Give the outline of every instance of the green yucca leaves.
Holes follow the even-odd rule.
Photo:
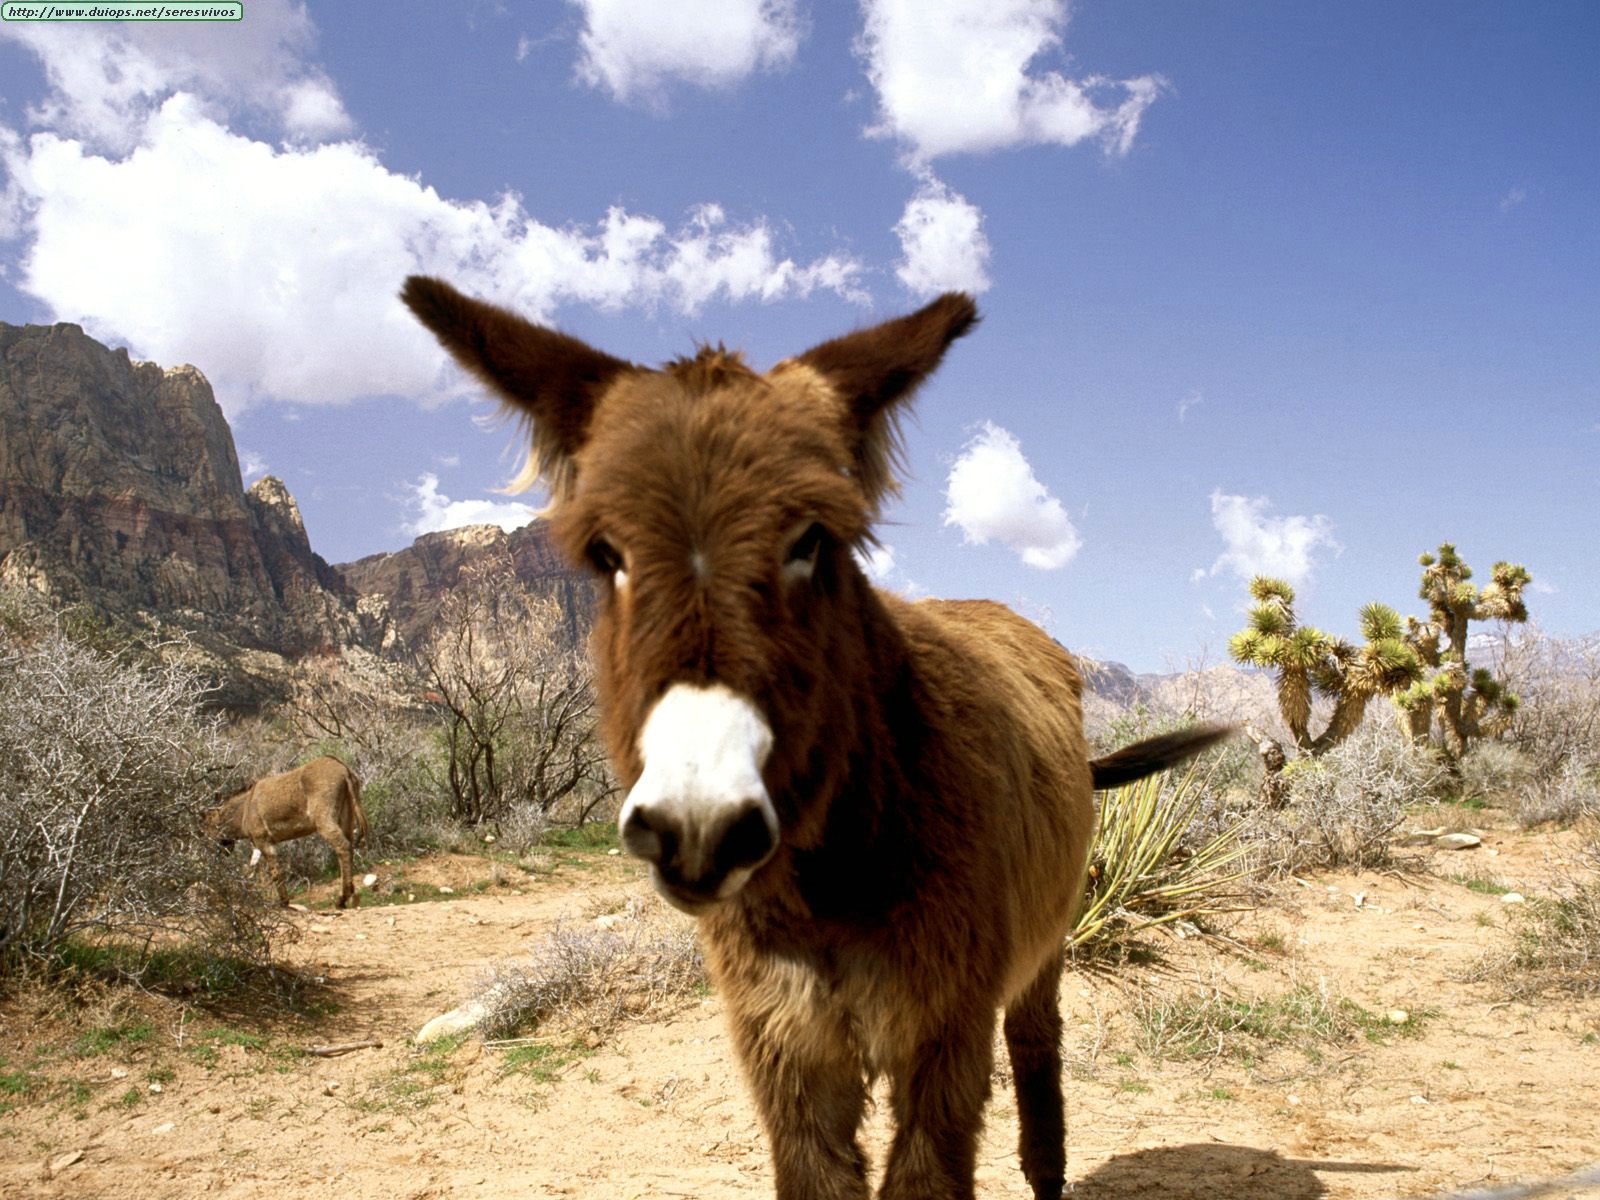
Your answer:
[[[1181,776],[1161,773],[1100,794],[1099,821],[1092,850],[1090,890],[1068,942],[1076,952],[1091,954],[1111,946],[1118,934],[1232,910],[1237,898],[1226,890],[1247,873],[1236,865],[1244,851],[1235,825],[1197,846],[1179,850],[1183,837],[1198,818],[1204,794],[1198,770],[1192,766]]]

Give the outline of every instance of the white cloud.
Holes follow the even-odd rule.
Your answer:
[[[1507,213],[1527,200],[1527,191],[1520,186],[1513,186],[1501,198],[1499,202],[1499,210],[1503,213]]]
[[[1268,498],[1226,494],[1216,489],[1210,496],[1213,523],[1227,546],[1208,571],[1199,571],[1191,578],[1196,581],[1203,575],[1215,575],[1226,568],[1245,582],[1257,574],[1280,578],[1296,586],[1304,583],[1315,567],[1314,553],[1324,547],[1337,553],[1342,548],[1332,535],[1332,522],[1325,516],[1273,516],[1268,514]]]
[[[546,320],[564,303],[610,309],[669,306],[690,314],[711,301],[771,301],[827,289],[859,301],[861,264],[836,253],[804,264],[780,255],[770,225],[760,219],[736,225],[715,205],[701,206],[675,231],[656,218],[612,209],[594,227],[553,227],[533,218],[514,194],[489,202],[448,200],[418,180],[391,172],[360,142],[277,148],[221,126],[194,97],[178,93],[151,115],[133,152],[122,158],[94,153],[84,142],[52,133],[0,140],[0,161],[11,178],[0,209],[29,241],[15,285],[44,301],[56,318],[81,322],[96,336],[128,342],[136,355],[166,364],[190,361],[204,368],[230,414],[259,396],[319,404],[375,394],[441,395],[460,380],[435,344],[395,299],[403,277],[417,271],[442,275],[461,287]]]
[[[242,477],[247,480],[266,474],[268,470],[268,465],[265,459],[256,452],[246,449],[241,449],[239,453],[241,473]]]
[[[878,544],[863,548],[858,548],[855,552],[856,559],[869,578],[876,584],[884,584],[895,570],[895,552],[891,546],[884,544]]]
[[[986,270],[991,248],[982,228],[982,210],[930,175],[925,175],[895,228],[904,255],[895,273],[908,290],[919,295],[933,295],[953,288],[979,294],[991,286]]]
[[[476,524],[494,524],[509,532],[526,524],[536,516],[534,509],[524,503],[481,499],[471,500],[453,500],[439,491],[439,481],[436,475],[426,472],[412,487],[412,494],[406,498],[407,507],[413,511],[413,517],[403,522],[401,527],[403,531],[414,536]]]
[[[1023,144],[1075,145],[1088,138],[1098,139],[1108,153],[1126,154],[1137,132],[1143,114],[1162,88],[1161,79],[1148,75],[1117,82],[1096,75],[1073,81],[1056,71],[1028,70],[1038,57],[1059,47],[1067,7],[1064,0],[863,0],[866,26],[858,46],[879,99],[879,121],[868,134],[895,137],[908,145],[913,159],[924,162],[944,154],[991,150]]]
[[[794,60],[802,34],[794,0],[677,0],[672,4],[653,0],[571,0],[584,12],[586,23],[581,39],[580,78],[589,85],[604,88],[620,101],[642,100],[658,104],[668,83],[679,82],[707,88],[730,87],[758,70],[784,67]]]
[[[1192,390],[1179,400],[1176,407],[1177,415],[1180,423],[1184,423],[1188,411],[1202,404],[1204,400],[1202,393],[1198,390]]]
[[[314,140],[348,133],[353,126],[333,85],[319,69],[305,61],[317,34],[304,4],[289,0],[250,0],[248,20],[235,23],[156,23],[118,22],[77,24],[4,22],[0,34],[25,45],[40,58],[51,90],[47,98],[27,115],[32,122],[80,139],[97,150],[125,153],[138,142],[145,121],[171,92],[182,90],[200,99],[211,113],[267,119],[290,138]]]
[[[986,421],[981,431],[969,441],[950,470],[946,490],[945,524],[959,526],[967,543],[982,545],[994,538],[1019,554],[1024,564],[1044,570],[1057,569],[1069,563],[1083,543],[1063,507],[1036,478],[1014,435]]]

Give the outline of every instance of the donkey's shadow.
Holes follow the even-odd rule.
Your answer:
[[[1394,1164],[1287,1159],[1275,1152],[1236,1145],[1203,1143],[1143,1150],[1114,1157],[1077,1182],[1071,1194],[1075,1200],[1111,1200],[1135,1196],[1150,1200],[1318,1200],[1328,1194],[1316,1171],[1371,1173],[1399,1172],[1408,1169]]]

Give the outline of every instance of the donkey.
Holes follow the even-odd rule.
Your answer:
[[[1061,1196],[1065,1166],[1058,988],[1065,938],[1084,889],[1096,784],[1125,782],[1178,762],[1227,734],[1215,727],[1154,740],[1091,764],[1081,726],[1081,681],[1073,657],[1041,630],[994,602],[910,601],[873,589],[855,558],[895,481],[897,415],[952,342],[978,319],[970,297],[948,293],[913,314],[823,343],[760,374],[720,346],[647,370],[425,277],[410,277],[401,298],[460,364],[487,384],[532,433],[522,484],[542,476],[550,490],[549,530],[562,553],[593,571],[600,601],[592,638],[603,732],[628,795],[618,819],[625,849],[647,862],[655,889],[672,905],[698,918],[709,969],[725,1001],[734,1043],[769,1139],[779,1200],[866,1200],[869,1170],[857,1135],[873,1078],[888,1076],[896,1130],[879,1193],[883,1200],[971,1198],[997,1011],[1002,1010],[1021,1117],[1020,1164],[1037,1198]]]
[[[353,882],[352,848],[361,844],[369,825],[360,803],[361,781],[340,759],[323,755],[294,770],[263,778],[202,815],[202,827],[229,849],[235,840],[246,837],[253,844],[252,867],[265,855],[281,903],[288,905],[288,891],[275,848],[276,844],[315,833],[321,836],[339,859],[342,887],[338,908],[360,903]]]

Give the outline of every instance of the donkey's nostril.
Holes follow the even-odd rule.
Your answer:
[[[659,863],[671,857],[677,840],[668,829],[657,829],[644,808],[637,808],[628,817],[621,832],[621,841],[627,852],[650,863]]]
[[[752,803],[743,809],[726,830],[714,854],[720,875],[742,867],[752,867],[764,862],[770,856],[776,845],[775,833],[769,818],[769,809],[761,803]]]

